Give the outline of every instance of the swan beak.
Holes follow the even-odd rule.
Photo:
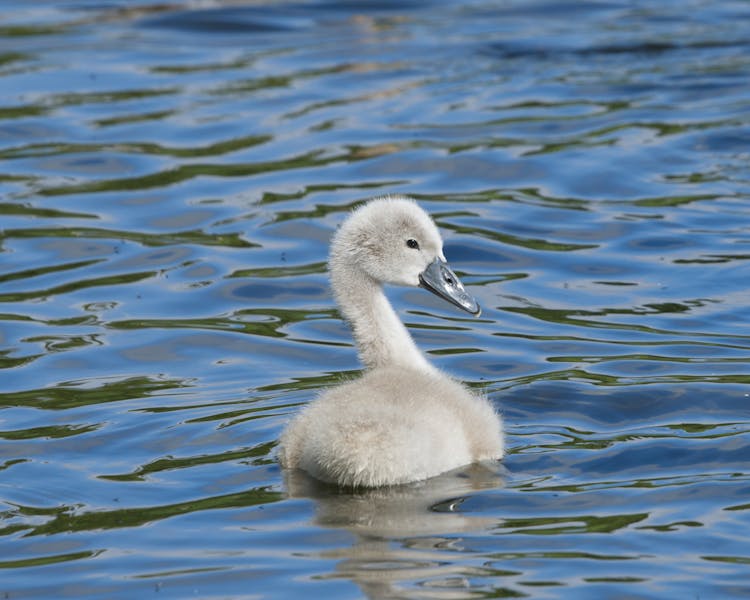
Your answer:
[[[444,260],[437,258],[419,275],[420,286],[475,316],[480,314],[481,308],[475,299],[467,293],[459,279]]]

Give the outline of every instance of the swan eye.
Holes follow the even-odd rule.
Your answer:
[[[407,239],[406,244],[409,248],[414,249],[419,249],[419,243],[414,239]]]

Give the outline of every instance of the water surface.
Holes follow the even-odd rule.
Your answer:
[[[7,7],[0,22],[0,592],[10,598],[70,597],[425,598],[528,597],[741,598],[750,594],[750,332],[747,305],[750,249],[750,50],[747,2],[556,2],[532,1],[387,3],[93,2],[86,0]],[[361,368],[328,289],[325,266],[329,237],[353,205],[385,192],[411,194],[434,216],[446,238],[445,254],[484,308],[481,319],[468,318],[421,290],[391,289],[389,295],[420,345],[437,365],[487,394],[507,420],[509,452],[503,464],[469,468],[413,486],[350,494],[280,470],[273,451],[284,423],[320,391]]]

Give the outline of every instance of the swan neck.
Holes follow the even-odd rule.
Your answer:
[[[331,276],[333,291],[344,317],[352,327],[360,358],[367,369],[378,367],[395,365],[429,371],[435,370],[420,351],[385,295],[381,284],[365,273],[355,267],[343,265],[332,265]]]

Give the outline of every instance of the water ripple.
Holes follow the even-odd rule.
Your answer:
[[[152,593],[235,597],[249,592],[264,597],[418,597],[613,595],[746,597],[749,445],[747,295],[750,107],[746,2],[665,2],[655,5],[592,2],[310,3],[260,5],[215,0],[195,3],[23,4],[6,11],[0,35],[10,49],[0,53],[0,420],[0,560],[5,595],[127,597]],[[340,320],[325,275],[329,238],[349,210],[369,195],[409,193],[434,215],[446,238],[445,253],[484,308],[481,319],[464,318],[420,290],[389,288],[389,296],[430,360],[484,393],[502,410],[508,428],[508,456],[502,465],[479,466],[397,489],[347,492],[280,470],[273,454],[282,425],[320,391],[360,371],[349,330]]]

